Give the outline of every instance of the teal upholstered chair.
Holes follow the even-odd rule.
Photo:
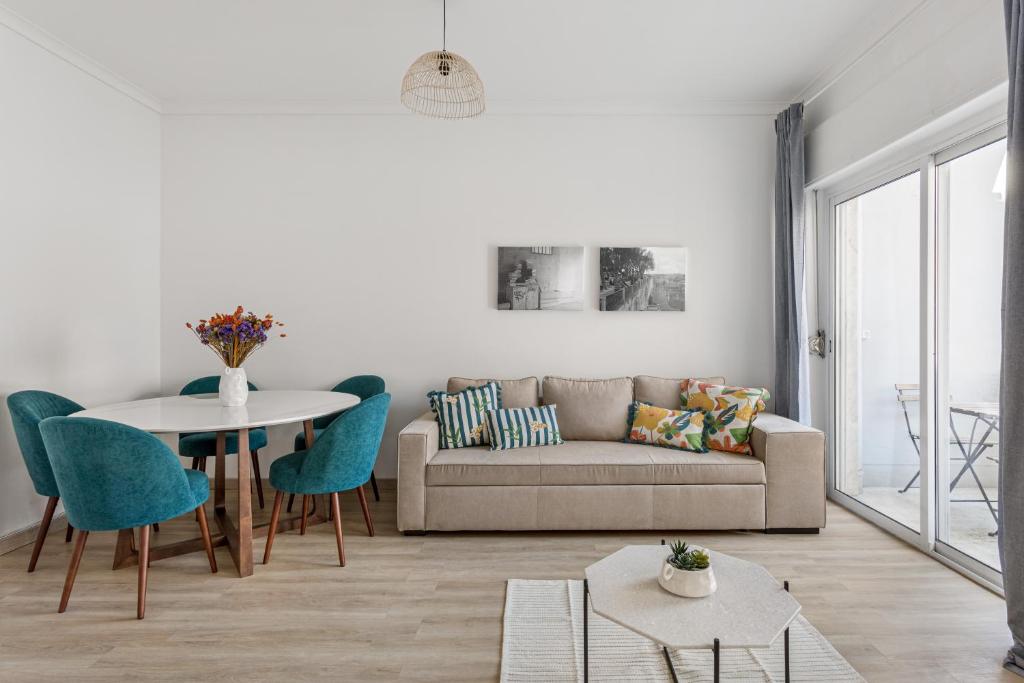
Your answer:
[[[47,498],[47,504],[37,534],[27,572],[34,571],[58,502],[60,494],[39,429],[39,423],[49,417],[69,415],[84,409],[81,405],[59,395],[43,391],[30,390],[13,393],[7,397],[7,403],[21,453],[36,493]],[[74,527],[68,524],[65,541],[70,542]]]
[[[211,570],[218,571],[203,505],[210,495],[207,475],[197,471],[183,469],[173,452],[155,436],[120,423],[88,418],[52,417],[40,422],[40,429],[69,521],[79,530],[58,611],[65,612],[84,549],[90,532],[140,528],[139,579],[137,618],[144,618],[149,559],[150,525],[194,511],[201,531]]]
[[[303,511],[301,533],[305,533],[309,496],[329,494],[341,566],[345,566],[345,560],[340,510],[339,492],[353,489],[357,491],[364,516],[372,537],[373,527],[362,486],[367,480],[375,462],[384,431],[391,396],[387,392],[371,397],[345,412],[328,426],[314,442],[311,448],[281,457],[272,464],[270,471],[270,481],[276,492],[263,563],[268,564],[285,493],[303,494]]]
[[[179,455],[192,459],[192,469],[205,472],[207,458],[216,456],[216,432],[210,432],[179,434]],[[260,427],[249,430],[249,447],[259,506],[264,508],[264,494],[259,462],[258,450],[266,446],[268,441],[265,428]],[[220,376],[208,376],[191,381],[182,388],[178,395],[218,394]],[[226,436],[226,454],[236,454],[238,450],[238,438],[236,432],[228,432]],[[259,390],[253,383],[248,382],[249,391]]]
[[[354,394],[364,401],[371,397],[385,392],[386,388],[385,382],[381,377],[374,375],[357,375],[344,380],[331,389],[335,392]],[[346,411],[333,414],[313,419],[314,439],[334,420]],[[294,441],[294,451],[306,450],[305,433],[298,433]],[[380,498],[378,485],[372,470],[369,477],[375,500],[379,502]],[[287,510],[291,513],[294,496],[289,498]]]

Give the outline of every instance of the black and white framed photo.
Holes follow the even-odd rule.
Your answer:
[[[687,256],[687,249],[683,247],[601,247],[600,252],[600,282],[599,307],[601,311],[685,311]]]
[[[583,248],[577,246],[569,247],[498,247],[498,273],[497,304],[498,310],[569,310],[578,311],[583,309]]]

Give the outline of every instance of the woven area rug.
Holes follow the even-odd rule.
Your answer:
[[[514,579],[508,581],[505,605],[501,681],[583,681],[582,582],[561,580],[535,581]],[[596,681],[672,681],[660,647],[653,642],[591,612],[589,616],[589,648],[590,680]],[[843,682],[864,680],[816,629],[801,616],[791,625],[791,680]],[[784,680],[783,641],[782,637],[768,650],[722,649],[721,676],[723,681],[754,681],[771,682]],[[713,682],[713,657],[711,651],[678,650],[670,653],[680,682]]]

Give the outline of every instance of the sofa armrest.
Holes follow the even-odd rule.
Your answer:
[[[400,431],[398,438],[398,505],[397,516],[398,528],[402,531],[425,531],[425,470],[427,463],[439,450],[439,428],[433,413],[429,412],[417,418]]]
[[[755,421],[751,438],[751,445],[755,456],[764,463],[766,476],[766,529],[816,529],[825,527],[825,502],[826,494],[825,471],[826,452],[824,432],[774,414],[761,414]]]

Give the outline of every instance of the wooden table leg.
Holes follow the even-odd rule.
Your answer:
[[[226,439],[226,434],[223,432],[218,432],[216,436],[215,466],[214,491],[214,504],[215,510],[221,510],[225,509],[225,501]]]
[[[305,441],[307,450],[312,447],[315,436],[313,424],[312,420],[305,420],[303,423]]]
[[[249,453],[249,429],[241,429],[238,433],[238,456],[237,460],[238,468],[238,489],[237,526],[238,538],[236,562],[240,576],[244,577],[253,575],[253,561],[252,546],[253,534],[250,473],[250,459],[241,455]]]
[[[217,468],[215,476],[215,520],[227,544],[233,560],[241,577],[251,576],[253,572],[252,544],[253,536],[250,473],[250,457],[237,457],[238,477],[237,522],[231,519],[224,501],[224,432],[218,435],[217,450]],[[239,429],[238,434],[239,453],[247,454],[249,447],[249,429]]]
[[[137,560],[137,554],[135,550],[134,535],[134,529],[121,529],[118,534],[116,544],[112,569],[116,570],[136,564]]]

